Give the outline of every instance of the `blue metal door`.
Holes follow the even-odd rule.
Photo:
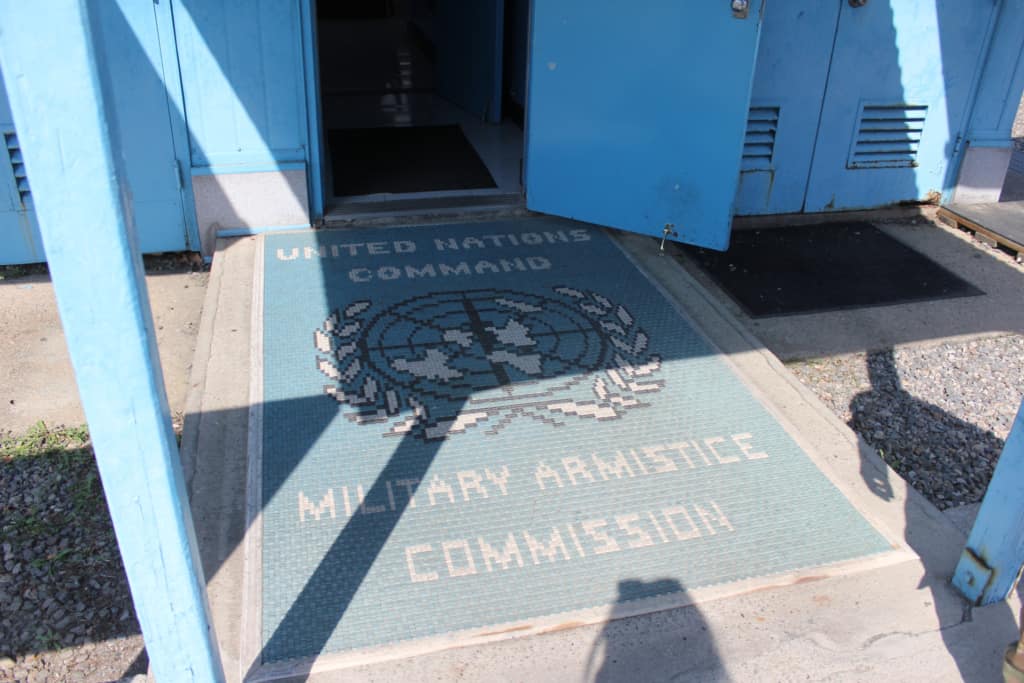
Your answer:
[[[167,88],[176,86],[178,76],[176,67],[165,76],[160,40],[173,41],[172,37],[158,34],[158,12],[170,13],[169,3],[139,2],[135,0],[118,0],[98,4],[102,28],[102,47],[99,53],[105,57],[104,68],[108,69],[114,104],[116,108],[118,133],[125,153],[123,167],[132,196],[135,221],[140,247],[143,252],[175,251],[199,247],[188,239],[182,193],[183,177],[175,146],[175,133],[183,141],[187,135],[185,121],[177,109],[171,106]]]
[[[959,143],[971,91],[976,80],[997,3],[990,0],[872,0],[860,6],[843,1],[805,205],[808,212],[876,207],[897,202],[931,199],[944,190],[949,163]]]
[[[762,2],[751,0],[747,16],[735,16],[730,0],[641,0],[630,4],[606,0],[567,0],[533,3],[527,106],[526,187],[528,209],[658,236],[667,228],[669,238],[717,249],[727,248],[759,33]]]
[[[735,210],[738,215],[771,214],[800,212],[803,207],[840,10],[840,0],[774,0],[766,6],[759,47]]]
[[[4,147],[0,151],[0,265],[37,262],[44,260],[42,242],[32,205],[30,188],[10,110],[2,73],[0,73],[0,133]]]

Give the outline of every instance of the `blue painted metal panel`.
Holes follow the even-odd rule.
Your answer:
[[[769,3],[765,10],[753,86],[752,99],[739,186],[736,198],[736,214],[746,215],[800,212],[803,207],[840,9],[839,3],[816,0],[784,0]]]
[[[190,130],[192,163],[196,166],[307,161],[308,131],[302,12],[301,3],[273,0],[172,0],[186,116]]]
[[[968,599],[977,604],[982,605],[1004,600],[1017,582],[1024,562],[1024,401],[1021,406],[994,472],[973,527],[953,578],[953,585]]]
[[[168,98],[165,80],[176,81],[177,73],[170,79],[165,79],[161,41],[157,28],[157,3],[141,3],[134,0],[98,3],[97,14],[101,29],[97,48],[102,64],[110,79],[114,118],[121,143],[126,180],[132,196],[140,248],[144,252],[180,251],[192,246],[198,249],[198,242],[188,244],[182,197],[183,180],[172,130],[172,116],[177,116]],[[178,117],[179,137],[184,138],[185,122]]]
[[[1004,147],[1009,144],[1013,123],[1024,88],[1024,0],[1002,0],[971,115],[967,139],[972,146],[985,146]]]
[[[990,0],[875,0],[857,8],[843,3],[805,206],[807,212],[875,207],[902,201],[926,200],[933,192],[943,192],[948,169],[965,126],[964,116],[980,69],[988,31],[998,5]]]
[[[673,239],[717,249],[727,248],[760,25],[761,2],[752,2],[747,19],[734,18],[728,2],[680,2],[676,0],[647,0],[627,6],[610,0],[568,0],[558,3],[535,3],[533,7],[527,107],[527,206],[534,210],[659,236],[666,225],[672,225]]]
[[[100,36],[106,32],[94,4],[83,0],[51,0],[46,3],[0,3],[0,58],[12,93],[11,104],[29,172],[58,305],[109,508],[154,673],[160,681],[221,681],[224,677],[211,624],[183,477],[167,404],[131,209],[131,199],[124,173],[110,75],[98,66]]]
[[[437,90],[440,95],[464,109],[488,121],[499,122],[501,118],[504,0],[437,0],[434,4],[436,15],[434,22],[437,59]]]
[[[0,265],[40,262],[45,259],[41,237],[37,225],[27,178],[21,178],[22,172],[17,170],[20,153],[18,140],[9,106],[2,70],[0,72]],[[19,181],[22,187],[19,191]]]

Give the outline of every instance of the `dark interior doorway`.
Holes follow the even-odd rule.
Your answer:
[[[326,137],[325,172],[329,209],[393,199],[510,195],[522,196],[521,186],[529,0],[319,0],[316,6],[323,129]]]

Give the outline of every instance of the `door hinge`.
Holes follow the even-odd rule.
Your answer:
[[[964,139],[963,134],[958,134],[954,144],[953,150],[951,156],[955,158],[960,152],[963,145]]]
[[[173,162],[174,170],[174,174],[177,182],[177,186],[179,191],[184,191],[184,180],[181,165],[179,160],[175,159]]]

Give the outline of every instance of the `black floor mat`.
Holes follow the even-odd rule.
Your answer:
[[[686,247],[704,270],[753,317],[828,311],[984,294],[981,290],[866,222],[733,231],[731,248],[726,253]]]
[[[497,187],[495,181],[458,125],[389,128],[337,129],[328,131],[328,141],[332,160],[335,197],[383,193],[400,193],[491,188]]]

